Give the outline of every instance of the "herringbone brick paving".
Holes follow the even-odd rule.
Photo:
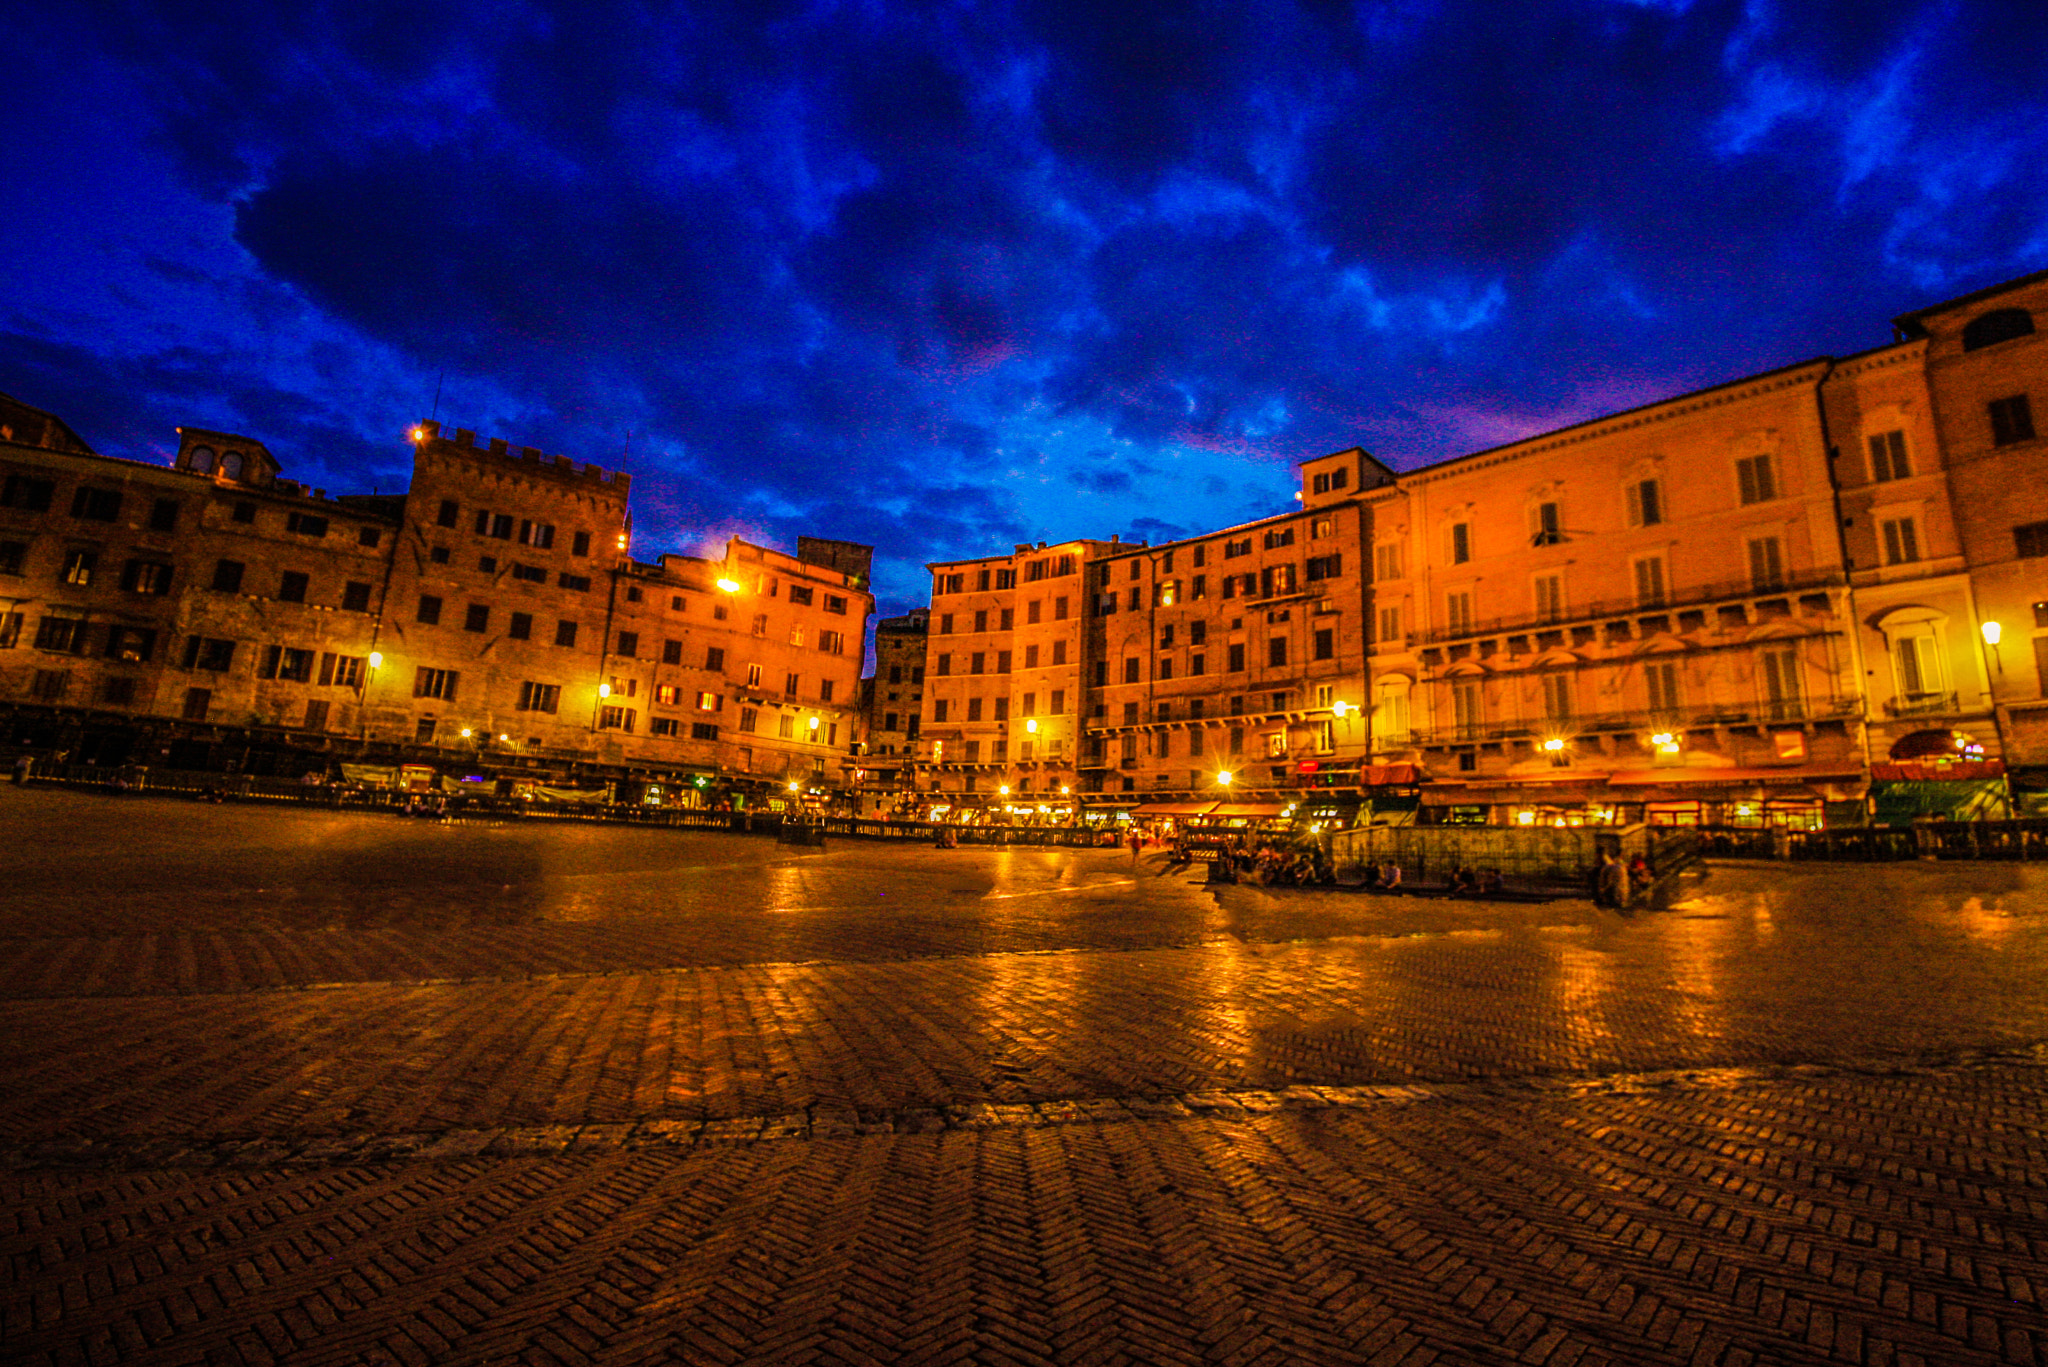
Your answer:
[[[113,804],[4,793],[0,888],[31,888],[0,919],[0,1353],[9,1363],[1426,1363],[2027,1363],[2048,1360],[2048,947],[2037,875],[2028,869],[1724,870],[1678,912],[1621,923],[1577,902],[1518,909],[1194,888],[1109,852],[832,849],[820,858],[721,836],[592,829],[461,833],[370,819],[123,803],[166,819],[117,849],[58,838]],[[214,868],[175,819],[192,814],[227,858]]]

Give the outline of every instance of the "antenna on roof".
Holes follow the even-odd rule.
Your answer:
[[[437,378],[437,382],[434,396],[430,421],[438,421],[438,405],[443,383],[445,379],[445,365]]]

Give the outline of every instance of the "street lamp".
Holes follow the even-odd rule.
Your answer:
[[[1026,719],[1025,726],[1025,731],[1030,734],[1036,734],[1039,729],[1039,724],[1036,718]]]
[[[723,592],[730,594],[737,594],[741,588],[740,582],[728,577],[721,577],[716,582],[716,587]]]
[[[1233,772],[1225,770],[1226,771],[1219,771],[1216,777],[1217,782],[1220,786],[1228,787],[1233,783],[1234,777]]]
[[[608,699],[611,695],[612,690],[611,685],[607,682],[601,682],[598,687],[598,695],[600,699]]]
[[[380,669],[384,662],[384,658],[380,652],[372,651],[367,658],[368,667],[372,670]]]
[[[1348,702],[1340,700],[1333,704],[1332,713],[1335,718],[1342,719],[1355,710]]]

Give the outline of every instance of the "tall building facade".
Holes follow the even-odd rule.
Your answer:
[[[2022,791],[2048,782],[2048,471],[2031,412],[2045,373],[2048,272],[1905,315],[1889,345],[1769,371],[1412,471],[1394,472],[1356,451],[1305,462],[1297,511],[1161,546],[1072,542],[1087,594],[1078,689],[1061,695],[1079,730],[1075,786],[1092,801],[1142,802],[1156,810],[1229,796],[1287,805],[1318,789],[1393,807],[1418,790],[1437,819],[1504,822],[1625,821],[1817,824],[1825,818],[1954,809],[1957,788],[2011,774]],[[1010,557],[934,566],[935,653],[949,621],[974,635],[944,656],[1013,671]],[[935,690],[926,710],[928,790],[1028,792],[997,719],[984,709],[968,720]]]
[[[288,480],[259,441],[187,427],[171,468],[102,458],[18,404],[0,414],[19,438],[0,445],[0,695],[22,739],[75,733],[86,746],[145,760],[230,744],[260,763],[308,767],[336,755],[422,758],[473,773],[586,773],[704,781],[762,793],[843,781],[871,603],[867,548],[805,537],[796,556],[732,539],[720,560],[668,554],[646,563],[631,555],[627,475],[425,424],[413,430],[414,479],[404,496],[330,496]]]

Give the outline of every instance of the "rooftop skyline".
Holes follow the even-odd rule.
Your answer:
[[[1343,6],[678,6],[59,6],[17,16],[26,63],[0,140],[17,180],[0,250],[17,267],[0,326],[0,389],[63,417],[106,454],[167,459],[179,424],[234,430],[263,440],[295,478],[334,489],[402,486],[408,423],[425,417],[635,474],[636,543],[647,553],[821,535],[875,544],[881,613],[923,601],[923,562],[1084,536],[1168,539],[1284,510],[1297,461],[1357,445],[1403,470],[1806,358],[1882,345],[1893,315],[2048,264],[2048,102],[2032,78],[2048,15],[2020,3],[1829,7],[1604,0],[1517,9],[1417,2]]]

